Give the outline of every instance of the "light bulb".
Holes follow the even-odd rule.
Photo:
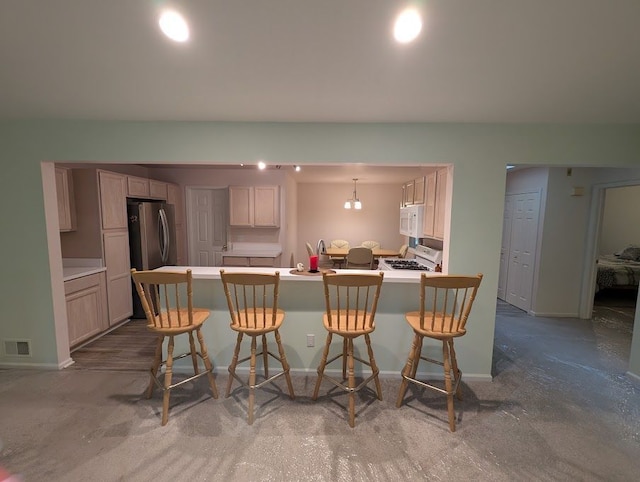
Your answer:
[[[345,202],[344,207],[346,209],[351,209],[351,203],[349,200]]]
[[[184,42],[188,40],[189,36],[189,28],[184,18],[177,11],[167,10],[161,14],[159,21],[159,26],[164,34],[171,39],[177,42]]]
[[[358,210],[362,209],[362,204],[359,200],[355,200],[354,206],[356,210]]]
[[[415,39],[419,34],[422,28],[422,20],[418,11],[410,8],[405,10],[398,15],[394,25],[394,38],[400,43],[408,43]]]

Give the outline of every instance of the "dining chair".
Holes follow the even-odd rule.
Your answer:
[[[350,249],[346,258],[346,262],[345,267],[348,269],[373,269],[374,259],[373,254],[371,249],[363,247],[355,247]]]
[[[362,247],[366,247],[372,250],[377,249],[378,249],[381,247],[380,243],[376,241],[369,240],[367,241],[363,241],[361,244]]]
[[[192,271],[180,272],[137,271],[132,269],[131,274],[147,320],[147,328],[157,335],[156,351],[150,372],[150,381],[146,393],[146,398],[151,398],[154,386],[157,385],[163,391],[162,426],[167,424],[171,390],[181,385],[206,375],[214,398],[219,397],[213,374],[213,369],[201,331],[201,327],[210,314],[208,309],[193,308],[192,293]],[[176,382],[173,381],[173,361],[189,356],[192,360],[194,375]],[[188,333],[189,341],[189,352],[174,356],[174,337]],[[168,338],[166,361],[162,359],[164,338]],[[205,370],[200,373],[198,357],[204,362]],[[195,347],[194,332],[200,347],[200,352]],[[165,367],[164,375],[157,375],[161,366]]]
[[[408,246],[407,244],[403,244],[399,249],[399,258],[406,258],[408,250]]]
[[[466,324],[483,275],[467,276],[452,275],[428,276],[422,272],[420,288],[420,310],[406,313],[406,320],[414,332],[414,337],[407,361],[402,371],[402,380],[396,403],[397,408],[401,406],[408,387],[408,382],[434,390],[447,396],[447,406],[450,431],[455,432],[455,417],[453,399],[454,394],[460,400],[462,399],[460,385],[462,373],[458,367],[454,345],[454,338],[466,335]],[[437,385],[417,379],[417,371],[420,360],[442,366],[444,371],[444,382]],[[425,337],[442,341],[442,360],[433,359],[422,355],[423,340]]]
[[[335,239],[330,242],[330,248],[347,249],[347,251],[350,247],[350,243],[348,241],[340,239]],[[345,261],[344,257],[335,257],[330,257],[333,263],[333,266],[338,268],[342,267]]]
[[[378,376],[379,372],[371,346],[370,335],[375,329],[375,316],[384,273],[379,272],[375,274],[323,273],[323,279],[325,299],[325,313],[323,317],[323,324],[328,333],[320,364],[317,370],[318,376],[312,398],[317,400],[322,379],[326,379],[349,394],[348,404],[349,422],[350,427],[355,427],[355,394],[373,380],[375,381],[377,398],[382,401],[382,391]],[[342,359],[342,381],[325,374],[325,367],[338,359]],[[371,375],[356,386],[355,360],[371,368]],[[354,349],[354,339],[364,335],[368,357],[368,361],[356,356]],[[327,361],[332,340],[334,334],[343,337],[342,351]]]
[[[280,274],[277,270],[274,274],[252,273],[228,273],[221,269],[220,274],[230,314],[230,328],[238,333],[232,360],[228,368],[229,376],[225,397],[229,397],[234,378],[249,390],[248,411],[248,425],[253,424],[254,418],[255,389],[259,388],[283,375],[285,376],[290,399],[295,399],[290,373],[290,368],[286,358],[279,331],[286,314],[278,306]],[[251,337],[250,355],[239,360],[241,345],[244,335]],[[237,365],[249,361],[249,378],[245,381],[236,374]],[[269,356],[281,363],[282,371],[270,376],[268,364]],[[268,350],[267,335],[273,332],[278,351],[278,356]],[[264,379],[258,383],[256,373],[256,359],[262,356]],[[261,337],[262,349],[261,353],[256,353],[258,337]]]

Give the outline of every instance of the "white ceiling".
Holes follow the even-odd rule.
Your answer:
[[[406,2],[387,0],[186,0],[175,3],[188,18],[193,36],[189,44],[175,44],[162,36],[156,24],[156,5],[168,3],[156,0],[0,0],[0,118],[60,118],[146,120],[289,121],[376,122],[611,122],[615,123],[640,122],[640,0],[422,0],[426,25],[417,43],[397,45],[391,38],[392,18]]]

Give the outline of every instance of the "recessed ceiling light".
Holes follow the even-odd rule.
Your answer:
[[[164,34],[171,39],[177,42],[186,42],[189,38],[189,28],[183,16],[177,12],[172,10],[165,10],[161,15],[159,21],[159,26]]]
[[[297,165],[295,166],[294,167],[294,168],[296,172],[300,172],[301,170],[301,166]]]
[[[266,165],[264,161],[259,161],[258,163],[258,167],[260,170],[264,170],[266,167]]]
[[[394,26],[394,38],[400,43],[407,43],[413,41],[420,34],[422,27],[422,21],[420,13],[415,8],[408,8],[401,12],[396,19]]]

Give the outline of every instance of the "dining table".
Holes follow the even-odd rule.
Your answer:
[[[373,248],[372,253],[374,258],[399,257],[400,255],[399,249],[395,249]],[[349,252],[349,248],[338,248],[328,247],[325,254],[332,258],[346,258]]]

